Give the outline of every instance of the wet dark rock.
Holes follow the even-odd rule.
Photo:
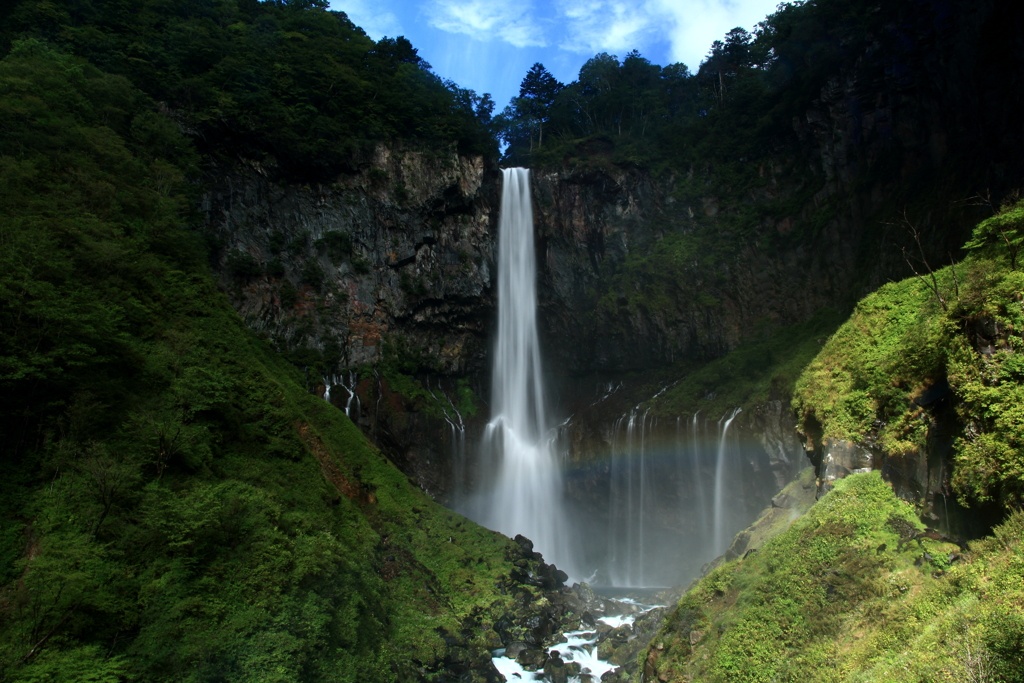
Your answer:
[[[568,683],[570,677],[578,675],[581,669],[580,664],[573,662],[566,663],[562,660],[557,652],[552,652],[545,664],[544,671],[548,680],[552,683]]]
[[[540,553],[535,551],[533,542],[528,538],[518,533],[513,539],[519,552],[519,559],[530,561],[534,561],[543,562],[543,557]]]
[[[743,556],[749,545],[751,538],[751,533],[744,531],[736,536],[730,547],[725,554],[726,561],[732,560]]]
[[[780,494],[771,499],[771,503],[773,508],[789,509],[793,504],[792,498],[786,494]]]
[[[587,583],[574,583],[571,589],[587,608],[596,603],[598,599],[596,595]]]
[[[519,641],[515,641],[507,646],[505,652],[505,656],[512,659],[518,659],[518,655],[524,650],[529,649],[526,643]]]
[[[819,498],[832,489],[835,481],[853,473],[870,471],[876,462],[877,456],[873,451],[859,444],[846,440],[826,440],[823,445],[823,452],[818,474],[819,486],[818,496]]]
[[[515,642],[511,632],[515,626],[510,615],[506,614],[494,622],[493,629],[497,634],[504,646],[508,647]]]
[[[542,648],[534,647],[528,647],[519,652],[516,661],[524,668],[530,671],[537,671],[543,668],[548,658],[548,654]]]
[[[552,633],[553,624],[549,615],[544,613],[531,616],[527,619],[525,624],[536,643],[543,643]]]

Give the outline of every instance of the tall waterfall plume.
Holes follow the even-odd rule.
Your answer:
[[[553,450],[548,428],[536,318],[536,272],[529,176],[527,168],[504,169],[499,223],[498,268],[498,326],[493,368],[492,419],[485,430],[483,452],[491,458],[494,486],[477,506],[479,519],[485,525],[509,535],[523,534],[534,542],[535,548],[564,569],[570,565],[565,533],[566,517],[563,505],[561,472]]]

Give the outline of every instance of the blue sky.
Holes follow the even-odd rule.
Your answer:
[[[607,52],[621,57],[634,48],[653,62],[663,65],[681,61],[695,71],[713,43],[733,27],[741,26],[749,30],[777,7],[777,0],[331,0],[332,9],[344,11],[373,38],[406,36],[439,75],[480,93],[491,92],[499,112],[518,91],[519,85],[532,63],[541,62],[563,84],[574,80],[581,65],[596,53]]]

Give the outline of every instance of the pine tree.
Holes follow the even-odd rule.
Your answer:
[[[538,130],[538,147],[542,146],[543,140],[543,125],[550,119],[550,111],[557,95],[564,86],[553,77],[539,61],[532,66],[521,83],[520,94],[516,101],[516,109],[520,116],[529,120],[531,124],[531,151],[532,149],[532,129],[535,125]]]

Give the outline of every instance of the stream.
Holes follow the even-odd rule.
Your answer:
[[[493,651],[492,662],[509,683],[521,681],[544,681],[555,682],[562,680],[571,683],[597,683],[606,674],[618,669],[619,665],[600,658],[599,651],[602,642],[609,638],[633,640],[638,636],[632,629],[637,620],[664,605],[642,603],[631,597],[601,600],[606,611],[621,612],[591,618],[591,624],[587,624],[589,612],[581,620],[579,630],[566,631],[555,637],[559,641],[546,648],[547,656],[546,665],[550,668],[553,659],[557,659],[566,665],[564,677],[545,672],[545,665],[532,672],[522,662],[510,656],[508,650],[516,649],[515,655],[525,648],[504,648]]]

